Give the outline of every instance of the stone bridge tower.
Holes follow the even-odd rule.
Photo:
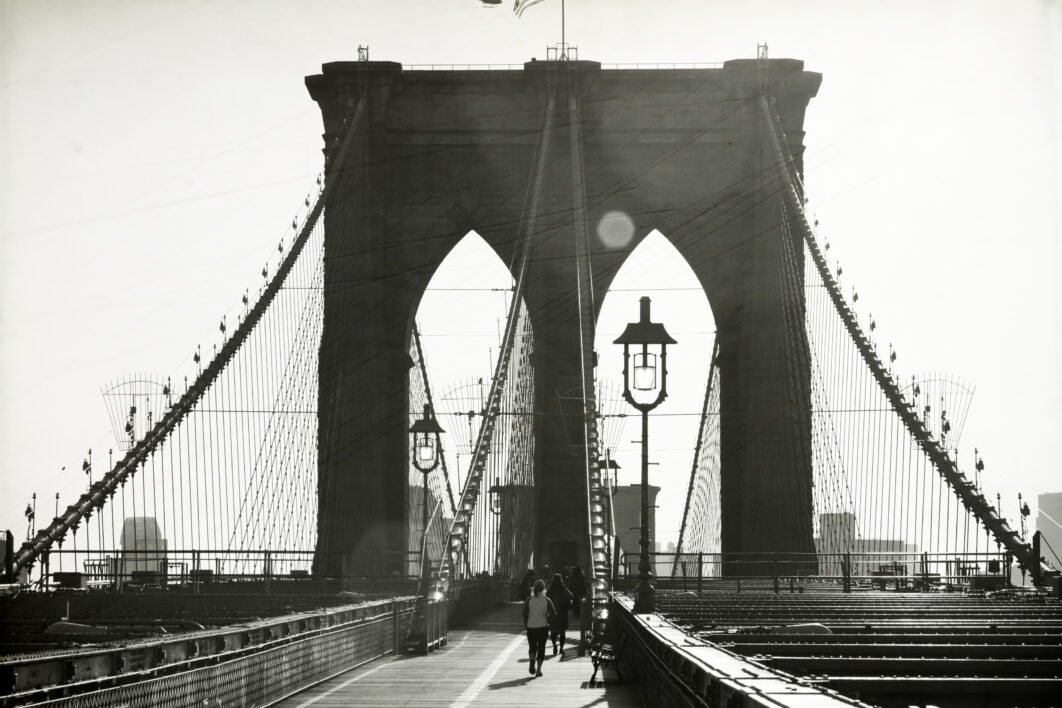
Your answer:
[[[305,81],[323,116],[326,151],[332,149],[353,97],[361,97],[353,148],[326,207],[324,332],[320,350],[319,435],[319,560],[351,553],[363,572],[381,571],[367,552],[406,550],[405,508],[407,469],[407,344],[418,304],[432,274],[454,245],[474,228],[507,264],[511,261],[548,92],[556,92],[556,109],[526,298],[535,334],[537,400],[542,410],[536,430],[536,485],[549,490],[550,504],[538,504],[536,560],[557,567],[589,558],[580,408],[563,397],[580,386],[578,311],[575,282],[569,92],[578,92],[589,232],[606,211],[624,211],[636,225],[635,239],[619,248],[591,238],[591,259],[598,307],[620,265],[646,234],[659,228],[685,257],[701,282],[716,317],[720,356],[723,544],[725,552],[813,552],[808,374],[806,358],[782,355],[782,342],[795,334],[792,317],[785,318],[778,273],[785,248],[802,255],[801,243],[786,244],[778,206],[780,185],[762,104],[763,66],[755,60],[736,60],[716,69],[604,70],[595,62],[532,62],[512,71],[408,71],[392,62],[335,62]],[[788,149],[801,167],[804,111],[822,79],[795,60],[769,60],[765,80],[782,120]]]

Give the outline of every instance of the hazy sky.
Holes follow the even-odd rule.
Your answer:
[[[113,442],[100,388],[133,371],[161,377],[186,373],[195,344],[215,342],[217,321],[256,280],[321,165],[320,117],[302,82],[325,62],[355,59],[358,44],[369,45],[372,59],[405,63],[523,63],[560,39],[560,1],[547,0],[516,19],[508,2],[488,10],[476,0],[394,0],[390,2],[28,2],[0,1],[0,527],[24,534],[21,512],[33,490],[46,499],[61,491],[64,507],[85,483],[79,465],[88,447],[103,453]],[[875,314],[879,344],[894,343],[901,375],[946,372],[977,386],[963,441],[980,449],[987,463],[986,487],[1006,497],[1062,489],[1062,173],[1062,2],[1019,0],[945,2],[568,0],[567,35],[582,58],[603,62],[708,62],[755,56],[757,42],[768,42],[772,57],[796,57],[825,78],[806,116],[806,178],[811,204],[844,269],[844,289],[859,288],[859,312]],[[679,321],[670,329],[697,333],[703,326]]]

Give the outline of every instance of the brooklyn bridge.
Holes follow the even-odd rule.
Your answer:
[[[1062,614],[1058,572],[1022,519],[1010,519],[980,485],[981,459],[962,465],[954,449],[959,403],[947,381],[901,375],[892,346],[882,342],[817,225],[804,185],[804,116],[823,78],[798,60],[759,56],[706,67],[608,68],[563,43],[538,60],[512,67],[429,69],[369,58],[329,63],[304,82],[322,117],[324,166],[254,285],[216,328],[216,341],[197,348],[186,378],[124,379],[105,392],[120,439],[116,452],[85,459],[87,485],[69,500],[27,509],[30,533],[7,532],[3,576],[2,705],[444,705],[971,706],[1052,705],[1062,693]],[[597,331],[603,300],[632,251],[660,233],[690,267],[714,317],[714,342],[703,363],[705,377],[673,549],[659,543],[650,462],[670,396],[689,383],[668,378],[668,360],[684,343],[649,291],[604,345]],[[482,239],[508,271],[496,348],[475,354],[493,367],[467,395],[434,387],[417,311],[443,261],[472,232]],[[531,572],[549,584],[556,575],[577,591],[566,631],[543,660],[528,655],[521,610]],[[617,422],[630,418],[641,462],[616,473]]]

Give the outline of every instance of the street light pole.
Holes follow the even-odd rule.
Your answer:
[[[648,473],[649,462],[648,451],[648,409],[643,409],[641,413],[642,421],[641,452],[640,535],[639,539],[640,553],[638,583],[636,593],[635,612],[652,613],[655,608],[654,588],[652,582],[654,578],[649,557],[649,512],[648,489],[649,482]]]
[[[504,508],[506,504],[505,499],[509,485],[502,485],[500,478],[495,477],[495,482],[487,492],[490,500],[489,509],[490,513],[499,519],[496,523],[495,542],[494,574],[503,576],[510,571],[510,553],[503,553],[503,541],[507,538],[505,524],[508,515],[503,516]]]
[[[650,322],[650,298],[643,296],[640,300],[640,321],[635,323],[629,323],[615,343],[624,345],[624,399],[642,413],[642,439],[640,534],[640,556],[638,582],[635,595],[634,613],[652,613],[655,609],[655,591],[652,585],[653,574],[649,556],[648,445],[648,413],[667,398],[666,382],[667,378],[666,357],[667,345],[677,343],[667,332],[662,324]],[[640,401],[632,394],[632,389],[651,395],[656,390],[656,397],[651,401]],[[632,344],[635,348],[633,372],[630,364]],[[658,368],[657,361],[659,357],[659,384],[657,374]]]
[[[424,404],[422,418],[415,421],[409,430],[413,438],[413,461],[415,468],[423,474],[421,560],[421,582],[425,593],[429,593],[430,573],[427,555],[427,532],[429,520],[428,489],[428,474],[439,466],[440,456],[437,444],[439,434],[445,432],[439,425],[432,412],[429,404]]]
[[[431,470],[421,470],[423,477],[422,512],[422,526],[421,553],[422,557],[421,579],[420,583],[427,594],[430,583],[430,571],[427,556],[427,532],[429,520],[428,487],[428,475]]]

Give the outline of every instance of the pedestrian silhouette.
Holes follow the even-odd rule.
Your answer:
[[[553,575],[550,587],[547,593],[547,597],[552,603],[556,611],[556,615],[550,624],[550,639],[552,643],[553,655],[558,655],[558,642],[561,654],[563,653],[568,625],[569,612],[573,603],[573,597],[559,573]]]
[[[523,618],[529,646],[529,673],[541,678],[542,672],[541,668],[545,658],[545,645],[551,622],[556,614],[553,604],[545,594],[545,583],[541,578],[534,582],[532,595],[523,604]]]
[[[571,576],[567,584],[573,598],[573,616],[578,618],[580,615],[580,607],[584,596],[586,592],[586,581],[580,566],[577,565],[573,568]]]

